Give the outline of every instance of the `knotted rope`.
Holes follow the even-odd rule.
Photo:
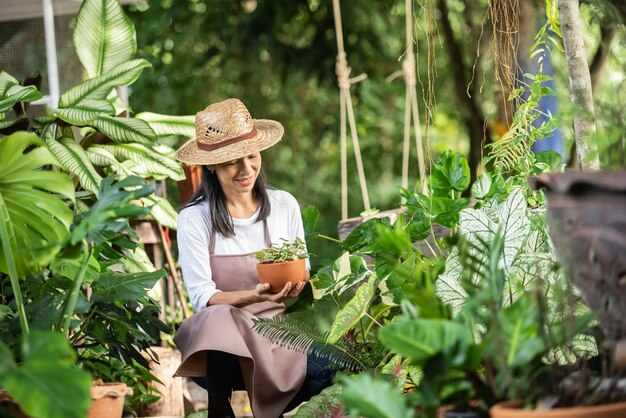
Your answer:
[[[339,0],[333,0],[333,9],[336,32],[338,51],[335,70],[337,76],[340,93],[340,127],[341,149],[341,168],[342,190],[342,219],[347,219],[348,215],[348,195],[347,162],[346,125],[346,111],[348,116],[352,140],[354,149],[362,196],[365,210],[370,210],[370,205],[361,155],[352,102],[350,91],[350,86],[366,78],[367,74],[362,74],[352,79],[349,77],[351,70],[347,62],[347,57],[344,49],[340,7]]]

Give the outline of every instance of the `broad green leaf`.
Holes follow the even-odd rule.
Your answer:
[[[90,99],[100,100],[105,99],[114,87],[125,86],[133,83],[139,76],[144,68],[152,66],[149,62],[143,59],[137,59],[120,64],[103,74],[89,79],[66,91],[60,98],[59,105],[62,108],[71,108],[82,102],[83,100]]]
[[[73,280],[77,277],[82,266],[83,261],[82,256],[78,258],[57,258],[49,266],[50,271],[56,274]],[[94,256],[91,256],[88,262],[88,264],[83,281],[85,283],[91,283],[99,277],[100,268],[100,264]]]
[[[122,259],[125,269],[128,273],[147,272],[151,272],[156,270],[156,268],[150,259],[146,252],[142,247],[139,246],[134,249],[124,249],[123,252],[126,257]]]
[[[158,152],[140,144],[117,144],[115,145],[97,145],[90,147],[90,150],[94,148],[100,148],[110,152],[119,161],[130,159],[136,164],[135,171],[143,177],[166,178],[168,177],[174,180],[181,180],[185,179],[181,164],[177,162],[174,158],[162,152]]]
[[[153,272],[146,272],[126,274],[116,273],[112,272],[103,274],[93,285],[94,292],[92,298],[93,301],[100,301],[108,303],[130,301],[134,301],[141,297],[146,295],[147,291],[153,287],[158,280],[166,275],[164,268]]]
[[[90,124],[110,138],[114,141],[120,143],[137,143],[149,145],[155,142],[157,138],[154,132],[146,122],[142,120],[133,118],[112,117],[105,115],[101,115]]]
[[[450,191],[462,192],[469,187],[470,181],[470,175],[469,166],[466,157],[458,153],[448,150],[446,150],[437,160],[430,177],[432,187],[437,194],[443,196],[448,195]]]
[[[91,400],[89,392],[92,381],[91,376],[86,372],[74,366],[75,358],[75,353],[64,336],[56,333],[34,330],[26,336],[22,344],[22,362],[18,366],[9,358],[3,355],[4,368],[4,387],[11,396],[28,416],[35,418],[82,418],[86,416]]]
[[[57,117],[70,124],[78,126],[84,126],[90,124],[101,115],[115,115],[115,107],[107,100],[86,99],[72,107],[57,109],[54,113]]]
[[[471,342],[471,336],[466,325],[447,320],[435,319],[408,319],[402,318],[383,327],[379,335],[380,341],[395,352],[412,360],[415,364],[420,365],[434,356],[442,352],[453,354],[459,349],[460,361],[464,359],[462,348],[467,347]]]
[[[142,112],[134,116],[138,119],[141,119],[147,122],[154,131],[156,135],[160,137],[164,136],[177,135],[189,138],[195,137],[195,115],[179,116],[175,116],[165,115],[148,112]]]
[[[74,187],[70,178],[64,173],[41,170],[42,166],[59,165],[41,139],[32,133],[19,132],[0,140],[0,219],[2,223],[0,227],[0,271],[7,273],[9,261],[15,265],[18,275],[21,276],[39,266],[48,264],[60,249],[60,245],[68,238],[73,215],[65,202],[54,194],[59,194],[74,199]]]
[[[77,54],[81,62],[87,71],[89,78],[105,73],[117,65],[131,60],[135,55],[137,48],[136,34],[134,26],[121,7],[119,0],[84,0],[79,10],[76,21],[76,26],[73,33],[73,39]]]
[[[140,199],[146,207],[151,207],[151,211],[150,213],[160,225],[171,229],[176,230],[177,226],[178,213],[172,206],[170,202],[162,197],[153,194],[153,195]]]
[[[0,113],[5,113],[12,109],[15,104],[19,102],[31,102],[40,99],[44,95],[34,86],[21,86],[17,80],[4,71],[0,71]]]
[[[373,378],[368,373],[355,376],[343,376],[339,379],[343,387],[343,392],[338,396],[348,410],[350,416],[364,416],[370,418],[409,418],[414,416],[413,409],[407,405],[406,398],[390,383],[379,378]]]
[[[372,273],[367,282],[360,285],[356,292],[354,297],[339,311],[332,325],[331,329],[327,338],[327,342],[332,343],[336,342],[351,328],[358,322],[365,313],[374,295],[374,287],[376,280],[376,275]]]
[[[62,167],[70,173],[76,176],[84,189],[93,192],[97,198],[99,195],[99,188],[102,178],[97,172],[82,147],[74,139],[66,137],[61,137],[58,141],[52,138],[47,139],[47,144],[50,151],[59,162]]]

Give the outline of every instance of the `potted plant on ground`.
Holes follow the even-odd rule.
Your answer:
[[[253,257],[258,261],[257,270],[261,283],[269,283],[271,292],[279,292],[289,281],[294,286],[307,278],[306,260],[310,255],[306,250],[306,245],[301,239],[297,238],[294,242],[289,242],[284,239],[282,244],[271,246],[254,254]]]

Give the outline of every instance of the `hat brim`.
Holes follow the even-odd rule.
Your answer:
[[[210,151],[206,151],[198,148],[198,143],[195,137],[189,140],[176,151],[176,158],[180,161],[188,164],[201,165],[214,165],[238,159],[243,157],[266,149],[272,146],[281,140],[284,132],[284,127],[278,122],[273,120],[255,119],[252,122],[257,131],[256,136]]]

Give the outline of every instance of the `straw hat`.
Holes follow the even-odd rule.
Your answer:
[[[237,159],[271,147],[281,139],[284,132],[283,126],[277,121],[252,118],[248,110],[240,100],[234,98],[212,104],[196,114],[195,122],[196,136],[188,141],[176,151],[176,158],[185,163],[203,165],[213,165]]]

